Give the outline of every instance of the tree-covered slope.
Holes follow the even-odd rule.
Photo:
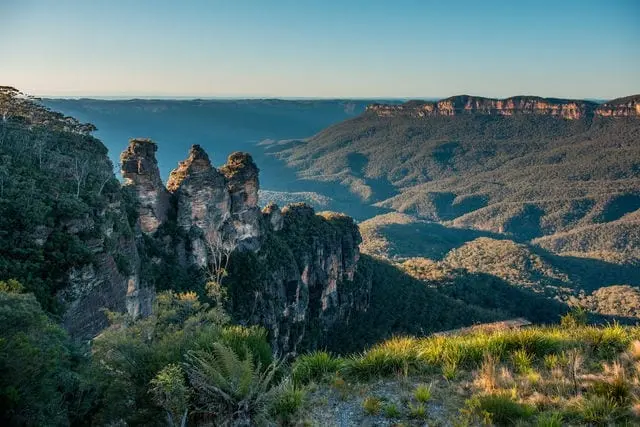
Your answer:
[[[471,114],[452,116],[415,117],[410,115],[380,116],[369,111],[361,116],[332,126],[308,139],[274,147],[273,152],[298,171],[300,177],[312,181],[341,183],[358,200],[364,203],[462,227],[505,233],[519,240],[528,240],[585,226],[619,220],[640,207],[640,121],[636,118],[619,118],[585,117],[573,120],[541,115],[522,115],[504,116]]]

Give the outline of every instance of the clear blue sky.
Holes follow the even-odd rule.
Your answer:
[[[611,98],[640,92],[640,0],[465,1],[393,0],[254,1],[242,0],[0,0],[0,84],[11,85],[35,95],[193,96],[368,97],[437,97],[463,93],[501,97],[519,94],[565,97]]]

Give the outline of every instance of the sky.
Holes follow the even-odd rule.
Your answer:
[[[388,98],[426,98],[466,94],[499,97],[522,95],[606,99],[640,93],[640,0],[532,0],[528,1],[454,0],[299,0],[295,1],[273,0],[0,0],[0,85],[10,85],[35,96],[121,96]]]

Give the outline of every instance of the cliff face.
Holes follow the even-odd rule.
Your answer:
[[[156,144],[147,139],[132,139],[126,151],[121,154],[122,173],[125,187],[131,187],[137,192],[139,227],[143,233],[154,233],[162,223],[166,221],[169,207],[169,200],[168,193],[162,182],[155,157]]]
[[[601,105],[596,110],[596,115],[602,117],[640,117],[640,94],[628,97],[615,99]]]
[[[322,343],[324,333],[338,321],[347,321],[353,311],[367,309],[368,287],[355,289],[352,285],[359,254],[360,235],[353,219],[337,214],[316,215],[311,207],[298,205],[282,209],[271,203],[262,212],[258,206],[259,172],[250,155],[238,152],[230,155],[226,164],[219,169],[212,166],[208,156],[200,146],[192,146],[188,156],[171,174],[165,190],[160,181],[155,158],[155,145],[149,141],[132,140],[129,147],[122,155],[126,184],[135,190],[138,219],[141,232],[147,235],[145,253],[156,253],[147,263],[188,271],[211,271],[218,259],[230,253],[230,264],[221,281],[230,291],[229,309],[236,321],[246,324],[262,324],[270,331],[274,350],[280,353],[296,352],[303,341],[308,348]],[[157,287],[172,287],[162,281],[168,274],[157,274],[155,281]]]
[[[569,120],[574,120],[592,117],[640,117],[640,109],[639,96],[625,98],[600,105],[593,102],[581,100],[569,100],[521,96],[502,99],[495,99],[462,95],[448,98],[435,102],[410,101],[404,104],[397,105],[374,104],[367,107],[366,111],[382,117],[404,116],[419,117],[444,116],[454,116],[464,114],[495,115],[501,116],[524,115],[530,114],[557,117]]]
[[[258,256],[267,274],[259,279],[260,289],[255,295],[252,312],[240,311],[239,319],[246,322],[263,324],[271,331],[274,348],[282,353],[294,353],[302,347],[315,348],[327,340],[327,331],[339,324],[346,326],[354,313],[366,311],[369,303],[370,283],[355,284],[354,278],[359,258],[359,245],[361,238],[357,226],[351,218],[340,214],[328,213],[316,214],[310,206],[303,204],[288,205],[281,212],[274,204],[265,209],[264,216],[270,226]]]

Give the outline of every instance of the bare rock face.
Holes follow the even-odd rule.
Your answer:
[[[601,105],[597,108],[595,114],[600,117],[612,117],[616,118],[625,117],[631,117],[640,118],[640,94],[628,97],[615,99]]]
[[[248,153],[236,152],[229,156],[227,162],[220,170],[227,180],[227,186],[231,200],[231,224],[235,233],[235,239],[240,247],[251,250],[255,250],[259,247],[261,214],[258,204],[259,181],[258,176],[259,170]]]
[[[137,196],[139,215],[139,226],[141,231],[146,234],[154,233],[162,223],[166,222],[169,208],[169,195],[161,180],[155,154],[157,147],[155,143],[148,139],[131,139],[127,149],[121,154],[122,174],[125,181],[124,185],[133,188]]]
[[[177,223],[185,232],[189,232],[192,237],[192,244],[193,262],[200,267],[205,267],[207,260],[207,250],[208,242],[215,242],[230,239],[225,234],[225,226],[231,217],[231,200],[225,177],[211,165],[208,155],[199,145],[193,145],[185,161],[180,162],[178,167],[171,172],[167,187],[177,200]]]
[[[270,331],[274,351],[283,354],[293,354],[299,351],[302,343],[307,349],[320,347],[330,328],[341,322],[348,323],[353,312],[367,310],[370,288],[354,286],[354,277],[359,257],[359,244],[361,239],[357,226],[351,218],[341,214],[329,213],[316,214],[311,206],[304,204],[289,205],[281,211],[273,203],[263,210],[264,219],[268,229],[258,256],[266,261],[263,267],[267,274],[262,279],[251,302],[252,308],[247,317],[239,316],[242,322],[262,324]]]
[[[278,205],[271,201],[262,211],[263,216],[267,221],[273,231],[280,231],[283,226],[283,220],[282,213]]]
[[[365,110],[380,117],[411,116],[416,117],[453,116],[473,114],[482,115],[508,116],[521,115],[539,115],[555,117],[570,120],[575,120],[594,117],[640,117],[640,96],[634,96],[613,100],[600,106],[594,102],[583,100],[570,100],[529,96],[519,96],[503,99],[496,99],[464,95],[447,98],[436,102],[410,101],[401,105],[372,104]]]

